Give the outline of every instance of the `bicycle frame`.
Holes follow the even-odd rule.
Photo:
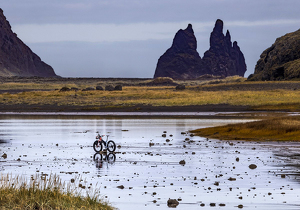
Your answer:
[[[105,148],[107,145],[109,135],[105,135],[107,136],[106,142],[102,137],[106,136],[104,135],[100,135],[99,133],[96,137],[97,140],[98,138],[98,142],[104,144]]]

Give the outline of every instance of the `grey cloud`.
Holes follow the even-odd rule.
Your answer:
[[[198,42],[198,52],[202,56],[209,46],[209,36],[215,20],[220,17],[224,22],[224,31],[229,29],[233,40],[237,41],[245,56],[248,70],[246,76],[253,72],[255,64],[263,50],[271,46],[275,39],[287,33],[299,29],[300,12],[299,14],[300,0],[209,0],[205,1],[201,0],[102,0],[53,0],[49,1],[43,0],[0,0],[0,5],[11,24],[13,29],[15,25],[30,24],[118,24],[170,22],[211,23],[211,27],[200,28],[196,23],[194,29]],[[46,62],[54,67],[55,71],[61,76],[82,77],[152,77],[156,66],[157,59],[171,46],[172,38],[168,39],[123,42],[101,43],[73,42],[37,43],[25,43]],[[273,22],[277,20],[295,20],[295,23],[260,25],[258,21]],[[171,37],[181,28],[186,28],[185,24],[172,32]],[[239,21],[244,24],[232,24]],[[247,21],[251,23],[247,27]]]
[[[53,0],[49,1],[41,0],[9,0],[0,0],[1,6],[14,24],[27,23],[25,24],[36,23],[43,24],[56,23],[115,23],[119,24],[137,22],[155,22],[198,21],[210,21],[218,18],[232,20],[253,20],[286,19],[292,19],[299,18],[300,1],[296,0],[264,0],[260,1],[246,0],[211,0],[207,1],[195,0],[145,0],[141,1],[135,0],[88,0],[84,1],[74,0]]]

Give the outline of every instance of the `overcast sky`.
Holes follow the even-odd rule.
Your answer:
[[[180,29],[186,29],[188,22],[192,24],[198,44],[197,50],[202,58],[205,51],[209,49],[209,38],[216,19],[222,19],[224,23],[224,34],[228,28],[231,34],[232,41],[237,41],[246,59],[247,68],[246,77],[253,72],[256,63],[262,51],[271,46],[277,38],[287,33],[300,29],[300,0],[294,0],[80,0],[0,0],[0,6],[11,25],[13,30],[18,36],[25,43],[48,64],[52,66],[57,74],[64,77],[133,77],[148,78],[153,77],[158,58],[171,46],[174,35]]]

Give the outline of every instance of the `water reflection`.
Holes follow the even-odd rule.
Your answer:
[[[110,164],[113,164],[114,163],[116,159],[116,155],[114,153],[110,153],[108,154],[104,152],[98,152],[94,154],[93,159],[96,164],[96,168],[100,168],[99,169],[103,167],[103,163],[106,162]]]

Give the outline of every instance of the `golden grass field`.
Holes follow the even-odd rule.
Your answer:
[[[291,116],[287,117],[284,117],[267,119],[259,121],[255,121],[246,123],[232,124],[221,126],[209,128],[199,129],[192,131],[194,133],[200,136],[225,140],[252,140],[259,141],[257,140],[272,141],[300,141],[300,116]]]
[[[179,84],[185,84],[186,90],[176,91],[174,85],[168,86],[160,85],[152,86],[146,85],[150,80],[112,80],[83,80],[47,81],[30,82],[26,81],[10,82],[4,82],[0,83],[0,105],[13,106],[13,105],[58,106],[70,107],[74,106],[79,107],[83,107],[87,106],[96,111],[106,107],[116,108],[121,107],[129,107],[137,105],[159,107],[186,106],[217,105],[248,106],[252,110],[277,110],[300,111],[300,82],[246,82],[242,79],[238,77],[230,79],[205,81],[173,81]],[[123,87],[123,91],[82,91],[82,89],[99,85],[103,87],[108,84],[116,85],[120,83]],[[78,88],[78,91],[68,91],[64,92],[58,91],[63,87],[74,88]],[[264,87],[272,86],[272,88],[266,88]],[[297,88],[290,88],[291,85]]]

